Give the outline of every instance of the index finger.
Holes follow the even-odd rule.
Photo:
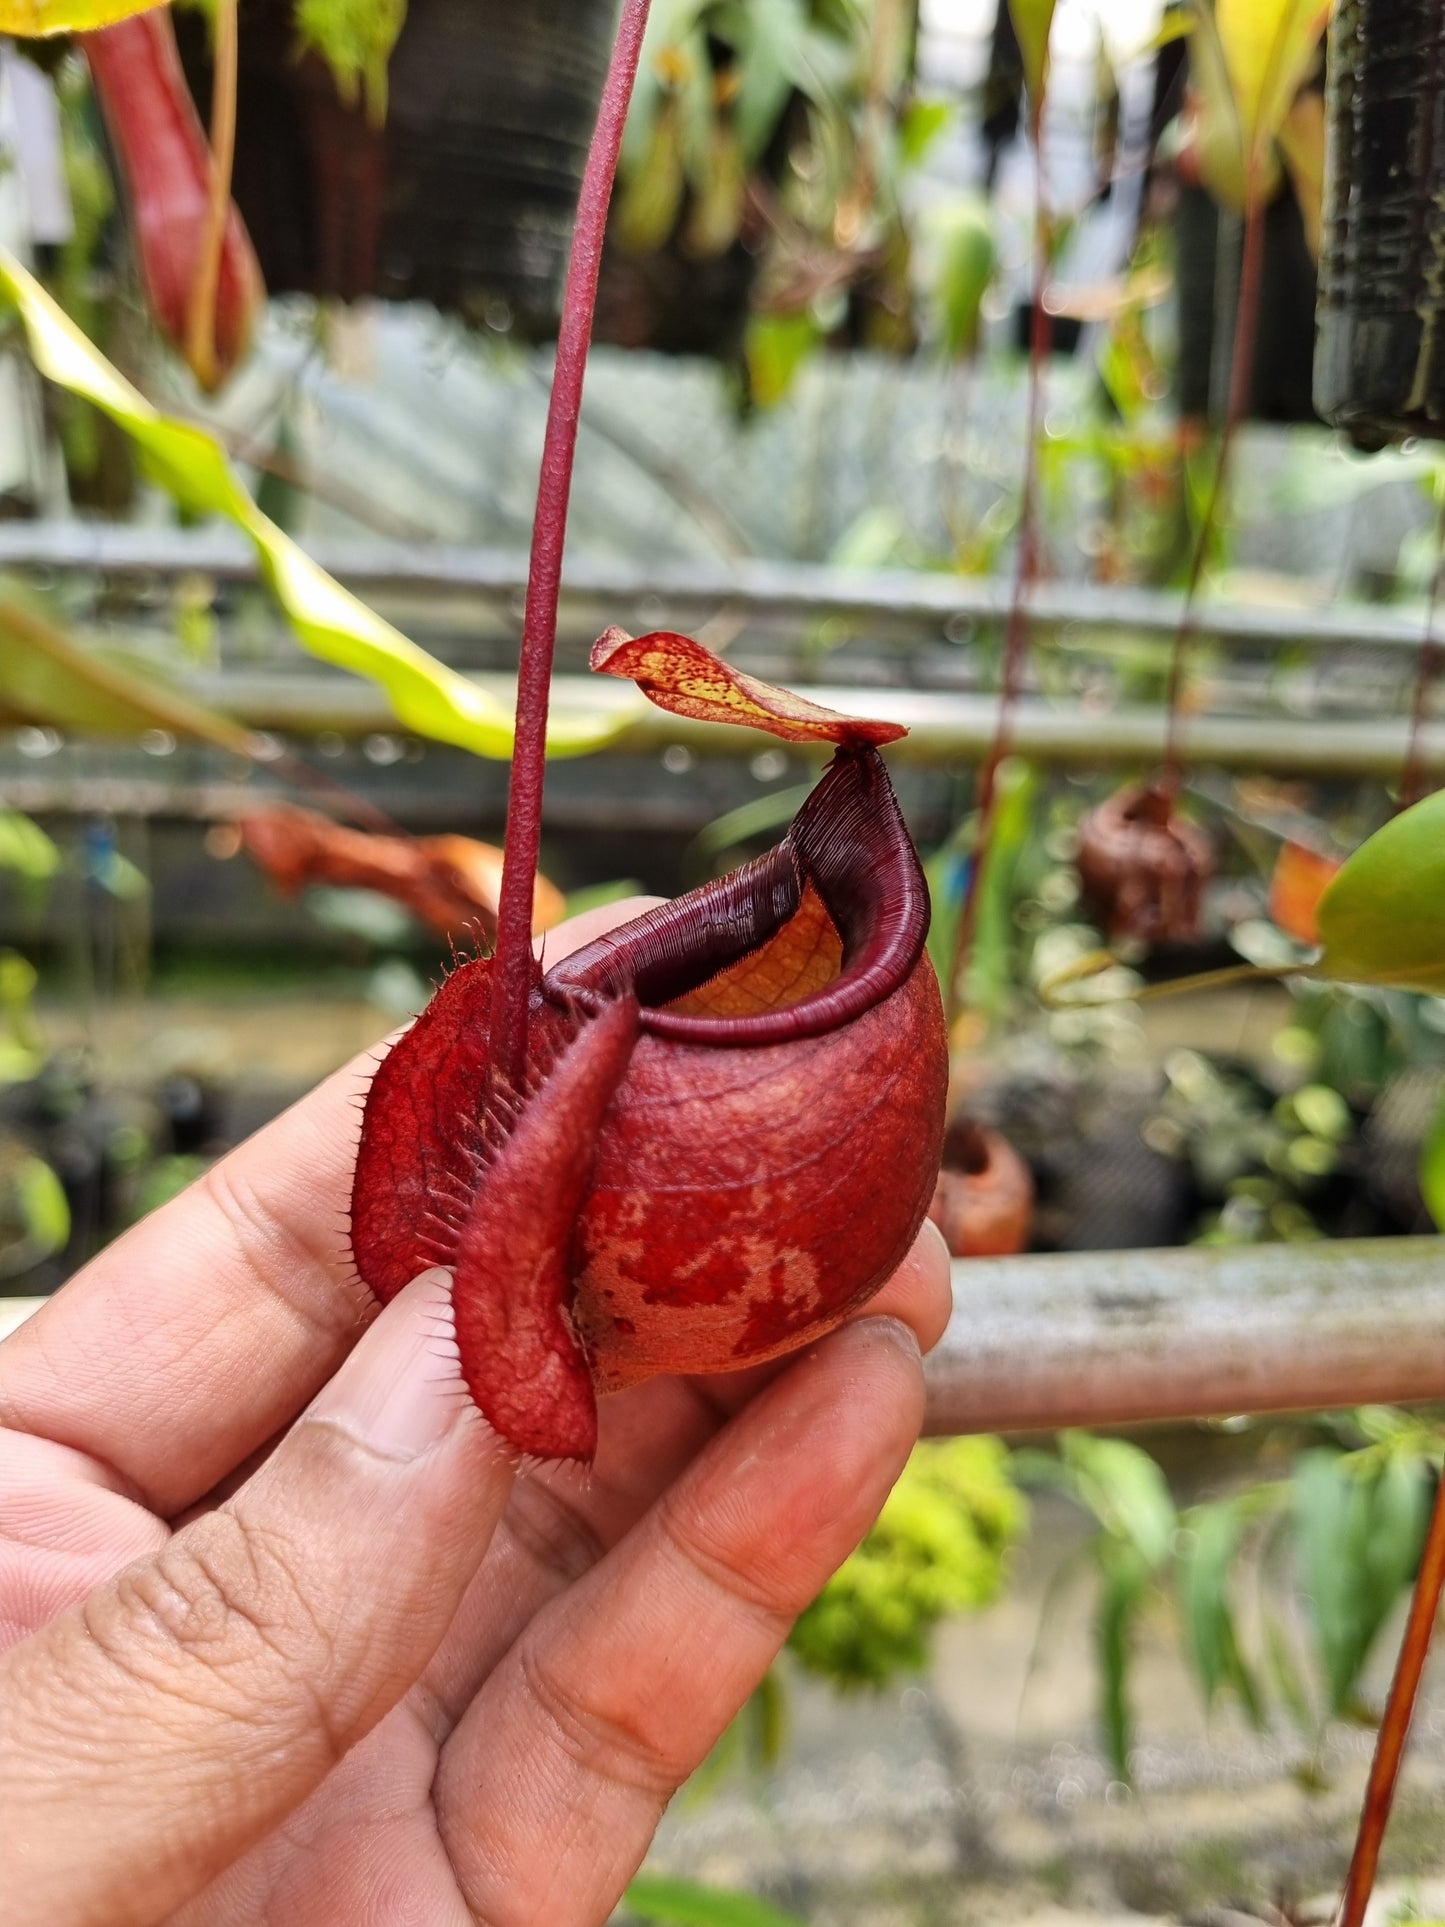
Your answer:
[[[370,1053],[360,1056],[223,1159],[186,1192],[127,1232],[72,1279],[0,1348],[0,1423],[74,1447],[110,1468],[152,1509],[167,1518],[193,1503],[290,1422],[338,1368],[378,1308],[352,1265],[347,1230],[351,1177]],[[548,962],[637,911],[636,901],[591,913],[547,934]]]

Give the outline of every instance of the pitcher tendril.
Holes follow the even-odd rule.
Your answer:
[[[580,410],[608,212],[622,138],[650,8],[650,0],[625,0],[585,169],[566,280],[535,511],[518,678],[516,742],[512,765],[497,932],[491,1081],[512,1091],[521,1087],[527,1055],[528,1005],[532,979],[531,937],[533,881],[539,858],[548,712],[563,553]]]

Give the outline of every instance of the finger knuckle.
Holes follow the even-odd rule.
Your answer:
[[[616,1707],[608,1707],[552,1671],[536,1648],[524,1644],[521,1655],[521,1676],[527,1693],[558,1747],[587,1775],[666,1802],[690,1772],[693,1763],[670,1744],[665,1720],[650,1721],[634,1700],[623,1696]]]
[[[506,1532],[522,1554],[559,1587],[574,1583],[598,1564],[604,1553],[603,1542],[581,1506],[549,1482],[536,1477],[519,1481],[513,1490],[504,1518]]]
[[[771,1629],[788,1625],[813,1595],[790,1570],[792,1561],[764,1543],[757,1530],[744,1526],[729,1530],[713,1529],[668,1497],[656,1508],[656,1526],[668,1550],[681,1565],[713,1591],[723,1595],[729,1607]]]
[[[330,1339],[355,1327],[358,1308],[357,1295],[341,1287],[345,1266],[342,1238],[316,1235],[309,1219],[294,1223],[274,1208],[246,1175],[241,1162],[235,1154],[211,1166],[198,1181],[201,1193],[226,1228],[233,1253],[253,1283],[268,1297],[278,1297],[301,1315],[318,1335]]]
[[[307,1607],[286,1545],[224,1510],[173,1538],[155,1558],[126,1572],[86,1603],[86,1624],[91,1638],[120,1671],[189,1703],[264,1722],[292,1708],[300,1692],[312,1718],[317,1712],[306,1682],[325,1675],[332,1659],[330,1639]]]

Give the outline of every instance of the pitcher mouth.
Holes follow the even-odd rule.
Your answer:
[[[540,995],[558,1004],[589,993],[613,996],[629,989],[639,1000],[641,1029],[653,1035],[698,1045],[749,1046],[825,1035],[883,1001],[907,980],[922,953],[930,913],[927,886],[881,758],[871,747],[841,746],[779,846],[739,870],[648,913],[564,959],[542,978]],[[675,1007],[757,955],[807,907],[811,897],[820,902],[832,934],[823,929],[809,959],[811,988],[792,1001],[738,1015],[705,1014]]]

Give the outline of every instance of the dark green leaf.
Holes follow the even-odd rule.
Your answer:
[[[1362,1670],[1381,1625],[1414,1573],[1423,1539],[1429,1494],[1422,1466],[1395,1454],[1371,1465],[1353,1462],[1347,1455],[1320,1448],[1302,1455],[1293,1479],[1297,1550],[1330,1712],[1338,1716],[1350,1706]]]
[[[1233,1506],[1226,1501],[1195,1508],[1186,1519],[1188,1538],[1180,1560],[1180,1592],[1187,1646],[1207,1706],[1211,1704],[1227,1677],[1226,1648],[1229,1640],[1230,1612],[1228,1590],[1229,1572],[1239,1544],[1241,1519]]]
[[[1101,1590],[1095,1618],[1095,1642],[1100,1675],[1100,1713],[1105,1749],[1116,1776],[1123,1780],[1130,1779],[1128,1760],[1132,1730],[1132,1717],[1127,1694],[1127,1680],[1133,1630],[1140,1607],[1146,1595],[1152,1575],[1133,1547],[1106,1538],[1100,1542],[1099,1559]]]
[[[1257,1729],[1264,1724],[1262,1698],[1239,1641],[1230,1594],[1231,1569],[1239,1546],[1244,1514],[1231,1500],[1195,1508],[1188,1516],[1189,1536],[1180,1559],[1180,1590],[1187,1645],[1207,1707],[1223,1686],[1236,1692],[1246,1715]]]
[[[1288,1635],[1276,1615],[1266,1610],[1263,1621],[1265,1657],[1271,1684],[1302,1734],[1312,1739],[1319,1724],[1299,1669],[1290,1647]]]
[[[1419,1175],[1420,1186],[1425,1202],[1438,1229],[1445,1231],[1445,1094],[1443,1092],[1422,1153]]]

